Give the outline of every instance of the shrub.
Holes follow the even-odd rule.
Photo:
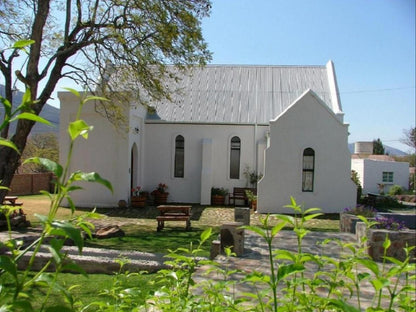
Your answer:
[[[394,185],[390,188],[389,193],[389,195],[399,195],[403,194],[403,188],[399,185]]]
[[[402,221],[398,221],[391,217],[376,217],[375,220],[376,224],[373,225],[374,228],[381,229],[392,230],[396,230],[398,231],[407,229],[404,222]]]

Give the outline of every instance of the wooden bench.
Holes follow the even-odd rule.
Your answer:
[[[191,206],[169,205],[161,205],[156,208],[160,211],[160,216],[157,216],[156,219],[158,223],[157,227],[157,231],[161,231],[164,227],[164,221],[186,221],[186,230],[190,230],[191,224],[190,217],[191,219]]]
[[[257,193],[257,189],[255,188],[238,187],[234,187],[233,189],[233,193],[229,193],[228,196],[229,205],[231,205],[231,201],[233,201],[233,205],[236,206],[236,200],[244,201],[244,206],[248,206],[248,200],[246,195],[246,191],[248,190],[252,192],[256,195]]]

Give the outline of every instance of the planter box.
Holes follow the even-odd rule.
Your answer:
[[[147,198],[143,196],[132,196],[131,199],[131,207],[136,208],[140,208],[145,207]]]
[[[357,216],[357,215],[345,213],[341,213],[340,216],[340,231],[342,232],[346,232],[356,234],[356,226],[357,222],[362,222]],[[369,220],[374,220],[374,218],[366,218]]]
[[[384,250],[383,245],[387,234],[391,242],[391,244],[387,251],[387,256],[395,258],[401,261],[405,260],[406,255],[404,249],[406,246],[416,246],[416,230],[408,230],[396,231],[380,229],[367,229],[365,223],[359,221],[356,225],[357,240],[362,241],[363,237],[367,235],[366,245],[368,254],[374,261],[383,261]],[[416,248],[410,252],[410,262],[416,262]]]

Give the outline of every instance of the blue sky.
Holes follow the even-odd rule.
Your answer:
[[[378,138],[385,144],[409,152],[410,148],[398,141],[403,135],[403,130],[415,127],[415,0],[220,0],[213,0],[212,15],[203,21],[203,33],[213,54],[212,64],[325,65],[330,59],[334,62],[345,120],[349,125],[349,142],[368,141]]]

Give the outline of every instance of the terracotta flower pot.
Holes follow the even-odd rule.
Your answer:
[[[211,198],[211,205],[220,206],[224,206],[225,202],[225,196],[219,195],[212,195]]]

